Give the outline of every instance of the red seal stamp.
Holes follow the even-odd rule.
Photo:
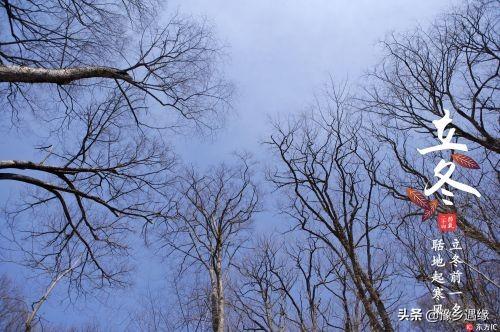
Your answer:
[[[453,213],[438,213],[438,227],[441,232],[452,232],[456,230],[457,226],[457,216],[455,212],[451,212]]]

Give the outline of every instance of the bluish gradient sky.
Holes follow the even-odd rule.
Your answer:
[[[216,0],[209,1],[195,0],[177,0],[170,3],[166,10],[177,8],[183,13],[188,13],[196,17],[205,17],[214,24],[218,37],[229,46],[226,50],[230,58],[225,67],[228,76],[236,85],[237,93],[233,104],[238,117],[229,120],[224,131],[212,143],[205,140],[182,140],[177,150],[188,160],[195,162],[215,161],[226,158],[228,152],[244,147],[255,152],[260,151],[259,142],[266,136],[268,115],[297,111],[301,109],[311,101],[312,96],[329,78],[330,74],[342,81],[347,78],[355,84],[361,75],[379,59],[381,49],[376,44],[390,32],[408,30],[418,24],[426,25],[437,14],[451,5],[452,1],[412,0],[387,0],[381,1],[357,0],[312,0],[308,1],[286,0],[251,0],[238,1]]]
[[[225,128],[212,139],[205,137],[181,137],[172,139],[176,152],[188,163],[204,166],[228,159],[230,152],[237,150],[246,150],[251,152],[259,159],[266,155],[261,143],[269,133],[268,117],[281,113],[294,112],[303,108],[310,102],[314,92],[321,88],[331,75],[340,80],[348,78],[354,84],[358,83],[362,74],[377,62],[381,53],[377,43],[392,31],[405,31],[418,24],[425,25],[440,12],[452,4],[451,0],[388,0],[380,1],[358,0],[311,0],[307,1],[289,0],[241,0],[237,1],[221,0],[175,0],[169,2],[165,12],[171,13],[178,9],[181,14],[207,18],[210,23],[214,25],[216,34],[226,47],[228,58],[224,66],[227,77],[236,85],[236,95],[233,103],[235,114],[228,117]],[[165,283],[164,274],[169,270],[168,266],[141,249],[135,257],[138,266],[135,286],[123,291],[111,292],[101,305],[91,298],[78,298],[75,305],[68,305],[64,288],[57,289],[40,313],[53,323],[78,323],[96,319],[116,329],[128,318],[128,312],[133,309],[137,299],[149,287],[157,288]],[[33,147],[22,139],[26,133],[13,134],[0,140],[0,159],[28,159]],[[34,279],[25,279],[26,275],[19,274],[17,269],[7,268],[29,297],[40,294],[43,284]],[[274,225],[269,213],[261,215],[259,219],[266,219],[265,225],[257,226],[261,232]],[[4,202],[8,193],[15,187],[0,188],[0,199]],[[0,269],[6,269],[5,265],[0,265]]]

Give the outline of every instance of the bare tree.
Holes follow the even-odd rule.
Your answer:
[[[167,223],[160,241],[168,249],[168,253],[176,252],[180,254],[179,275],[189,273],[200,273],[203,278],[209,282],[209,287],[205,290],[198,285],[191,285],[196,291],[198,300],[191,300],[192,303],[200,303],[210,310],[209,317],[213,331],[224,331],[226,326],[225,319],[226,297],[225,285],[228,277],[228,272],[235,256],[245,242],[244,232],[250,225],[253,215],[259,208],[258,190],[251,178],[252,166],[243,158],[240,165],[234,166],[227,166],[223,164],[215,168],[205,175],[201,175],[192,169],[181,179],[180,196],[175,204],[174,222]]]
[[[154,290],[152,290],[149,286],[146,294],[141,295],[136,306],[134,306],[132,313],[131,311],[130,320],[126,328],[127,331],[144,331],[151,332],[164,331],[166,332],[176,330],[175,321],[172,317],[175,313],[168,305],[168,294],[165,288]]]
[[[468,208],[461,212],[458,225],[468,236],[483,243],[491,250],[498,252],[500,248],[496,234],[498,230],[494,220],[498,220],[498,212],[496,194],[500,177],[497,169],[499,148],[498,84],[500,63],[499,52],[498,1],[464,1],[462,6],[438,18],[428,30],[418,29],[411,33],[393,36],[383,43],[387,55],[381,65],[370,75],[374,83],[367,87],[364,108],[377,116],[373,128],[383,128],[374,132],[379,141],[385,143],[400,164],[402,171],[415,177],[422,183],[433,183],[419,169],[411,156],[416,153],[416,141],[423,145],[432,143],[436,136],[432,121],[444,117],[444,109],[450,109],[454,121],[447,128],[455,130],[456,137],[468,145],[473,157],[481,164],[481,174],[477,176],[479,182],[473,184],[478,187],[484,198],[464,203]],[[406,196],[400,188],[387,182],[386,186],[398,199]]]
[[[39,268],[57,275],[69,268],[76,257],[82,257],[79,266],[66,275],[70,281],[70,285],[100,287],[107,285],[124,285],[130,267],[125,261],[130,249],[126,240],[127,234],[142,226],[163,218],[169,200],[176,158],[164,136],[181,124],[193,122],[200,128],[214,128],[227,106],[232,88],[221,76],[218,67],[221,50],[208,25],[175,15],[165,22],[159,20],[160,4],[155,1],[20,1],[6,0],[0,2],[0,72],[1,120],[35,132],[42,142],[33,151],[36,156],[31,160],[0,160],[0,181],[20,183],[29,189],[18,198],[6,203],[6,216],[10,227],[2,233],[26,258],[30,267]],[[37,221],[33,225],[29,217]]]
[[[255,247],[244,257],[238,265],[240,278],[236,278],[232,284],[231,297],[231,307],[238,315],[235,326],[237,330],[286,331],[290,330],[307,331],[343,330],[353,331],[351,326],[339,323],[344,321],[353,320],[349,315],[349,311],[338,310],[339,307],[346,309],[342,304],[342,286],[345,293],[347,302],[347,293],[354,294],[349,288],[347,279],[338,279],[336,274],[342,270],[338,262],[332,261],[317,238],[293,240],[289,232],[286,237],[275,234],[271,237],[258,241]],[[342,285],[341,289],[337,289],[338,284]]]
[[[88,281],[92,286],[101,287],[107,284],[124,284],[126,273],[129,269],[124,260],[129,250],[125,240],[127,234],[142,225],[150,223],[161,217],[163,209],[168,203],[168,192],[173,181],[172,171],[175,165],[175,156],[160,144],[161,140],[155,135],[147,135],[128,121],[126,101],[121,95],[103,104],[92,107],[78,120],[74,121],[75,127],[70,133],[63,132],[51,139],[52,147],[44,147],[46,154],[40,161],[28,161],[8,160],[0,162],[0,179],[22,183],[30,188],[17,200],[6,204],[5,211],[9,227],[4,232],[4,239],[10,239],[14,244],[13,248],[22,252],[30,267],[52,272],[56,275],[70,267],[77,257],[81,257],[80,266],[67,275],[72,284],[79,287]],[[106,258],[114,254],[113,262]],[[35,228],[29,218],[36,220]],[[131,223],[134,219],[140,223]]]
[[[498,20],[498,2],[486,0],[463,1],[463,5],[437,18],[434,24],[427,30],[420,28],[411,33],[400,35],[394,35],[383,43],[386,53],[384,60],[378,69],[372,74],[378,84],[367,89],[374,111],[392,124],[399,119],[399,129],[414,129],[424,131],[433,135],[434,129],[431,121],[444,115],[443,108],[450,108],[456,117],[450,127],[455,129],[457,135],[490,151],[499,152],[497,101],[498,79],[500,60],[499,32],[496,24]]]
[[[33,303],[31,312],[29,313],[25,323],[25,331],[28,332],[33,330],[34,322],[41,307],[46,301],[53,290],[57,285],[60,281],[62,279],[69,273],[79,265],[79,261],[75,261],[73,265],[56,276],[55,276],[46,289],[41,297],[37,301]]]
[[[140,122],[139,113],[144,106],[144,98],[136,98],[136,94],[145,96],[165,107],[179,112],[185,117],[193,119],[218,111],[218,106],[226,101],[230,92],[229,85],[217,77],[216,60],[220,50],[206,25],[192,22],[177,15],[165,24],[158,22],[159,3],[155,1],[96,1],[92,2],[64,1],[18,1],[6,0],[1,2],[2,32],[0,36],[0,82],[5,82],[1,87],[6,95],[6,104],[16,111],[25,111],[17,106],[31,107],[37,105],[30,85],[42,83],[54,84],[54,97],[61,102],[67,113],[72,112],[78,103],[76,92],[82,88],[88,91],[89,85],[98,85],[100,89],[109,89],[123,95],[136,121]]]
[[[38,310],[46,299],[54,287],[63,277],[62,275],[57,279],[52,280],[50,285],[44,292],[39,301],[35,302],[31,310],[27,304],[28,300],[23,291],[15,281],[3,274],[0,278],[0,326],[1,330],[7,332],[30,331],[44,331],[91,332],[97,332],[101,330],[98,322],[95,321],[82,324],[78,326],[58,325],[49,322],[43,317],[39,315]]]
[[[286,318],[288,314],[288,302],[285,293],[278,291],[278,287],[275,275],[276,271],[283,271],[283,274],[287,274],[286,266],[279,257],[279,242],[266,239],[256,242],[256,247],[243,257],[239,259],[242,261],[236,264],[239,272],[239,276],[232,279],[230,285],[231,291],[230,304],[231,310],[235,312],[236,317],[231,324],[237,329],[247,331],[285,331],[287,325]]]
[[[480,198],[456,191],[452,200],[457,212],[459,231],[453,234],[463,246],[463,262],[460,266],[463,276],[461,285],[448,285],[444,305],[458,303],[464,308],[475,307],[489,310],[493,318],[498,310],[498,255],[500,248],[498,237],[499,142],[498,85],[500,62],[499,54],[498,1],[464,1],[461,5],[442,15],[427,29],[419,28],[404,34],[395,34],[382,43],[386,54],[381,64],[370,74],[371,82],[366,88],[360,109],[366,117],[371,115],[371,121],[364,132],[371,137],[386,158],[371,176],[380,188],[393,198],[385,203],[385,219],[391,224],[390,228],[403,249],[398,261],[403,277],[418,281],[430,291],[423,295],[422,303],[431,304],[430,292],[434,286],[431,281],[432,263],[431,239],[440,238],[449,246],[451,239],[447,236],[436,236],[436,227],[430,222],[421,223],[422,214],[408,203],[406,188],[423,188],[434,182],[433,169],[440,159],[450,160],[452,151],[436,153],[432,156],[420,156],[416,149],[437,145],[436,131],[432,121],[443,117],[447,108],[453,120],[446,128],[455,130],[456,141],[467,145],[469,155],[479,163],[481,169],[472,171],[456,169],[452,178],[475,187],[481,194]],[[443,196],[437,192],[435,199],[442,203]],[[448,292],[462,292],[462,295],[448,296]],[[446,211],[445,206],[441,203],[437,211]],[[450,253],[446,253],[445,261],[452,259]],[[445,273],[454,269],[447,266]],[[446,328],[455,328],[451,323]]]
[[[28,315],[28,308],[24,298],[19,290],[15,286],[9,278],[4,275],[0,276],[0,326],[1,330],[7,332],[22,331],[24,327],[23,323]]]
[[[289,203],[283,207],[283,212],[296,222],[296,227],[323,244],[339,262],[355,288],[357,298],[361,301],[371,329],[377,331],[393,331],[390,316],[390,299],[384,292],[392,275],[388,265],[390,256],[388,251],[383,250],[383,244],[375,241],[374,234],[381,234],[385,227],[385,223],[377,207],[376,185],[367,170],[378,166],[373,150],[364,149],[363,141],[359,131],[361,124],[354,116],[350,103],[350,98],[345,87],[326,90],[326,101],[318,100],[311,113],[289,121],[284,125],[277,123],[269,144],[278,159],[278,165],[269,171],[269,179],[289,196]]]

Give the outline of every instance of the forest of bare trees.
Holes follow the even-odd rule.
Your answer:
[[[431,24],[405,32],[394,32],[381,41],[382,58],[358,83],[331,79],[304,109],[274,118],[263,143],[264,157],[238,152],[226,160],[204,168],[184,162],[169,138],[182,133],[187,140],[215,135],[233,109],[233,83],[225,78],[222,61],[227,52],[207,21],[173,13],[165,19],[161,1],[0,0],[0,131],[6,138],[12,130],[25,132],[31,158],[22,160],[0,154],[0,184],[7,194],[2,197],[0,224],[0,331],[105,331],[107,322],[90,321],[85,325],[61,325],[45,320],[42,310],[57,289],[75,302],[132,288],[137,251],[153,253],[170,272],[161,283],[165,286],[129,300],[136,306],[120,329],[131,331],[463,331],[467,318],[453,322],[399,321],[398,310],[403,307],[429,309],[434,305],[433,252],[429,250],[432,239],[440,239],[448,248],[456,238],[463,248],[460,264],[461,284],[447,284],[440,305],[488,310],[483,324],[497,324],[500,302],[499,183],[500,121],[498,101],[500,60],[500,4],[489,0],[466,0],[437,17]],[[440,159],[452,160],[451,152],[445,150],[423,158],[416,149],[436,145],[437,135],[433,121],[443,117],[447,109],[453,116],[454,141],[468,145],[468,155],[481,166],[475,171],[457,168],[452,178],[477,188],[481,197],[455,191],[452,201],[458,217],[458,230],[451,235],[437,232],[435,215],[426,221],[407,195],[407,188],[425,188],[435,182],[433,169]],[[279,220],[280,226],[270,231],[255,228],[257,219],[269,224]],[[447,212],[443,194],[436,191],[437,212]],[[26,280],[8,266],[27,271],[34,277]],[[43,285],[38,292],[30,293],[34,278]],[[448,274],[458,270],[454,264],[442,268]],[[445,251],[445,259],[451,261],[453,252]]]

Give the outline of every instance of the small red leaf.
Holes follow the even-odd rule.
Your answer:
[[[436,212],[435,211],[439,205],[439,201],[436,199],[431,201],[430,200],[429,206],[432,211],[432,212]]]
[[[428,219],[433,215],[437,208],[439,204],[438,200],[433,200],[429,202],[429,208],[424,210],[424,213],[422,217],[422,221],[424,221]]]
[[[470,157],[467,156],[462,154],[451,154],[452,158],[454,162],[455,162],[459,165],[465,168],[474,169],[478,169],[480,168],[479,164]]]
[[[429,209],[429,202],[424,195],[420,192],[411,188],[407,188],[407,195],[410,200],[415,204],[425,209]]]
[[[430,209],[425,209],[423,214],[422,217],[422,221],[425,221],[431,217],[433,213]]]

